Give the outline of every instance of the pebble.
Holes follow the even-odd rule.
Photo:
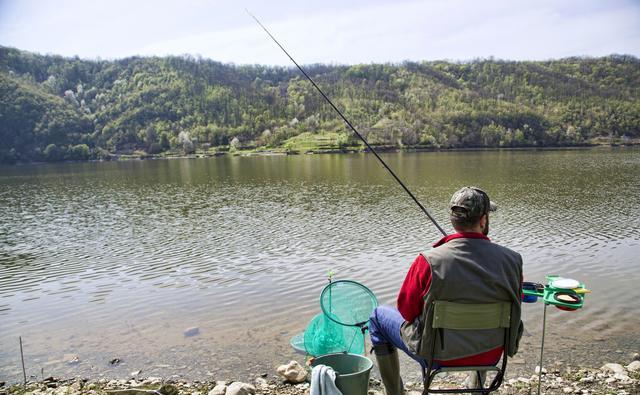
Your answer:
[[[165,384],[157,391],[161,393],[164,395],[177,395],[179,394],[179,390],[174,386],[173,385]]]
[[[185,337],[192,337],[198,335],[200,332],[199,327],[192,327],[185,329],[183,333]]]
[[[536,374],[540,374],[540,366],[536,366],[535,368],[535,372]],[[542,370],[542,374],[546,374],[547,373],[547,369],[543,367]]]
[[[626,372],[625,368],[621,365],[616,363],[606,363],[601,369],[605,371],[609,371],[615,373],[626,373]]]
[[[619,381],[626,382],[627,382],[631,380],[629,376],[625,373],[616,373],[614,376],[615,379]]]
[[[305,381],[307,377],[307,370],[296,361],[292,360],[286,365],[282,365],[277,368],[277,373],[282,376],[287,380],[293,383],[301,383]]]
[[[632,357],[633,360],[635,361],[639,361],[640,359],[640,353],[634,353]]]
[[[230,384],[227,388],[225,395],[252,395],[256,393],[256,390],[254,386],[250,384],[239,382],[235,382]]]
[[[563,389],[563,393],[571,393],[573,392],[573,388],[571,387],[564,387]]]
[[[211,391],[209,391],[208,395],[225,395],[226,390],[227,388],[225,384],[219,385],[221,384],[217,384]]]
[[[78,355],[76,354],[64,354],[63,358],[63,362],[69,365],[75,365],[79,363],[80,361],[80,359]]]
[[[261,389],[268,388],[269,384],[268,383],[264,378],[260,377],[255,380],[256,387],[261,388]]]
[[[162,378],[160,377],[150,377],[152,376],[148,377],[143,381],[143,384],[148,385],[153,385],[158,384],[162,382]]]
[[[639,360],[635,360],[628,365],[627,365],[626,369],[630,372],[636,372],[640,371],[640,362]]]

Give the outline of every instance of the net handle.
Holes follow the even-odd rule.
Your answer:
[[[364,332],[365,327],[368,322],[368,318],[364,321],[353,324],[344,323],[332,317],[330,310],[328,313],[323,302],[323,297],[327,291],[331,291],[334,286],[341,283],[352,284],[363,289],[371,298],[374,302],[374,309],[378,304],[377,298],[371,290],[362,284],[352,280],[339,280],[337,281],[330,281],[330,283],[324,287],[321,293],[320,298],[320,306],[322,311],[324,315],[334,322],[340,325],[347,326],[360,327]]]

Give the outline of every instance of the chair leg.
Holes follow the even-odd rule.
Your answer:
[[[484,388],[486,376],[486,372],[476,371],[477,376],[478,388]]]
[[[423,372],[423,390],[422,395],[428,395],[428,391],[430,384],[430,379],[424,375],[424,369]]]
[[[464,384],[467,389],[480,389],[484,388],[484,383],[486,379],[486,372],[482,371],[477,371],[473,372],[469,372]]]

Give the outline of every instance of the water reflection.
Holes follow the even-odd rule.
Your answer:
[[[169,372],[184,364],[191,375],[221,372],[235,364],[262,366],[291,357],[287,342],[318,310],[318,296],[330,268],[341,278],[355,279],[369,285],[383,302],[392,303],[409,264],[417,253],[439,237],[436,229],[370,155],[225,158],[0,167],[0,377],[17,377],[14,339],[21,334],[26,340],[31,368],[67,369],[59,360],[64,353],[78,353],[86,362],[75,368],[119,373],[104,363],[112,355],[143,365],[167,365],[157,361],[171,359]],[[492,238],[524,254],[526,280],[544,281],[544,274],[558,273],[583,280],[593,291],[584,310],[574,314],[550,313],[550,339],[563,338],[563,349],[589,348],[577,339],[616,339],[625,346],[638,348],[637,257],[640,250],[640,209],[633,199],[640,194],[640,151],[636,149],[527,151],[391,154],[383,156],[447,230],[446,208],[451,193],[462,185],[482,185],[501,208],[492,218]],[[532,339],[539,335],[540,305],[524,309]],[[198,325],[202,335],[185,339],[183,329]],[[563,337],[560,322],[571,327],[573,337]],[[620,347],[604,340],[602,349]]]

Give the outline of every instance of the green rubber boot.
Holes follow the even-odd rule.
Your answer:
[[[373,351],[375,355],[386,395],[404,395],[404,388],[400,374],[399,361],[398,353],[396,348],[389,344],[373,345]]]

